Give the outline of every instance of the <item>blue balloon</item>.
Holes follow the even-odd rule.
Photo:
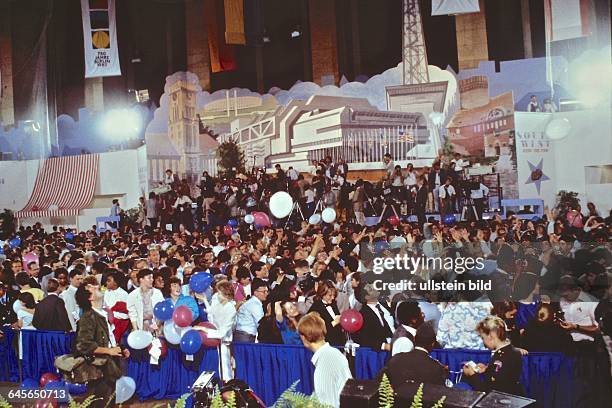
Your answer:
[[[20,246],[21,242],[21,239],[18,237],[16,237],[9,241],[9,246],[12,250],[13,249]]]
[[[167,300],[157,303],[154,308],[153,313],[156,318],[162,321],[171,320],[174,310],[174,305],[168,298]]]
[[[455,223],[456,222],[456,218],[454,214],[448,214],[444,216],[442,221],[444,225],[451,225]]]
[[[213,281],[213,276],[208,272],[199,272],[191,276],[190,281],[190,289],[197,293],[201,293],[207,290]]]
[[[194,354],[201,348],[202,344],[202,339],[198,331],[194,330],[190,330],[185,333],[181,339],[180,347],[182,351],[186,354]]]
[[[65,388],[65,382],[63,381],[52,381],[54,382],[50,382],[45,385],[45,389],[49,390],[50,389],[60,389]]]
[[[81,395],[86,393],[87,391],[87,384],[80,384],[66,383],[66,388],[67,386],[68,392],[72,395]]]
[[[389,248],[389,244],[385,241],[383,240],[384,241],[379,241],[375,243],[375,253],[378,253],[376,254],[383,252]]]
[[[68,240],[72,240],[74,238],[74,234],[71,232],[69,232],[65,234],[65,238]]]
[[[39,381],[36,380],[31,378],[27,378],[25,379],[24,379],[21,385],[21,388],[38,388],[39,386]]]
[[[235,219],[230,219],[227,224],[228,225],[232,227],[233,228],[237,227],[238,225],[238,221]]]

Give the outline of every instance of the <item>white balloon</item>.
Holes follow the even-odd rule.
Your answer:
[[[314,214],[309,217],[309,224],[314,225],[316,225],[320,223],[321,219],[321,215],[317,213]]]
[[[272,214],[277,218],[284,218],[288,216],[291,212],[293,205],[293,200],[291,196],[287,192],[279,191],[273,195],[270,199],[269,207]]]
[[[168,320],[164,325],[163,329],[163,333],[165,338],[170,344],[177,345],[180,343],[181,337],[181,332],[177,326],[172,322],[174,321]]]
[[[139,350],[147,347],[152,343],[153,337],[151,333],[141,330],[137,330],[130,333],[127,340],[128,344],[131,348]]]
[[[332,223],[335,221],[336,217],[336,211],[332,208],[325,208],[322,212],[321,216],[324,222],[328,223]]]
[[[123,376],[117,380],[116,385],[116,393],[115,398],[116,404],[121,404],[127,401],[134,395],[136,388],[135,381],[131,377]]]
[[[255,220],[254,216],[251,214],[247,214],[246,216],[245,214],[244,221],[248,224],[252,224]]]
[[[566,118],[557,118],[550,121],[546,127],[545,131],[547,136],[552,140],[560,140],[568,136],[571,130],[571,125],[570,121]]]

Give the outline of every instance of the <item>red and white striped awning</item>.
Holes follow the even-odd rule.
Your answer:
[[[90,154],[46,159],[39,170],[32,194],[26,206],[20,211],[15,212],[15,218],[39,217],[43,218],[69,216],[78,215],[79,211],[89,205],[94,195],[99,171],[99,154]]]

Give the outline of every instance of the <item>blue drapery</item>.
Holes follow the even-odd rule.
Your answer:
[[[28,378],[39,379],[42,374],[48,372],[58,373],[54,365],[54,360],[56,356],[71,353],[74,340],[76,334],[67,334],[63,332],[31,330],[21,330],[23,349],[23,378]]]
[[[2,338],[0,338],[0,381],[5,382],[15,382],[19,381],[19,374],[18,357],[14,343],[16,334],[13,330],[8,327],[1,327],[3,334]]]
[[[297,390],[309,394],[313,392],[313,376],[314,368],[311,362],[312,353],[302,346],[240,343],[232,345],[236,366],[236,377],[245,381],[268,404],[272,404],[295,380],[300,380]],[[587,406],[583,403],[597,388],[598,377],[595,361],[565,356],[559,353],[531,353],[525,357],[521,379],[529,396],[538,400],[540,406],[565,408]],[[175,346],[169,345],[167,355],[156,365],[150,365],[147,350],[133,351],[127,365],[127,375],[133,378],[137,385],[137,394],[140,400],[170,398],[175,399],[186,393],[202,371],[218,371],[218,357],[216,349],[203,349],[194,355],[193,361],[186,361],[185,355]],[[23,331],[22,337],[23,349],[22,373],[24,378],[39,379],[44,372],[56,372],[53,363],[56,356],[71,352],[74,335],[57,332],[35,331]],[[0,381],[19,382],[19,367],[15,346],[15,333],[9,329],[4,329],[4,337],[0,341]],[[465,361],[488,363],[491,352],[460,349],[433,350],[432,355],[452,371],[459,371]],[[361,379],[373,379],[387,361],[389,353],[359,347],[355,360],[355,377]]]
[[[540,406],[554,408],[579,406],[578,401],[585,400],[581,395],[591,392],[589,384],[581,380],[586,373],[578,373],[575,359],[559,353],[534,353],[524,357],[521,381],[525,388],[528,396],[537,400]],[[432,357],[438,360],[452,371],[460,371],[464,363],[468,361],[486,363],[490,361],[491,353],[487,351],[460,349],[441,349],[432,351]],[[389,357],[389,353],[364,348],[360,348],[357,353],[355,364],[357,378],[370,379],[375,377]],[[596,380],[596,373],[588,369],[594,370],[594,366],[583,360],[580,365],[586,368],[591,374],[587,377],[592,381]]]
[[[297,387],[298,391],[308,394],[313,393],[313,379],[314,367],[311,362],[312,353],[302,346],[290,345],[237,343],[233,345],[236,364],[236,371],[235,376],[245,381],[265,403],[269,405],[273,404],[283,391],[290,387],[296,380],[300,380]]]
[[[186,361],[185,355],[176,346],[168,345],[168,351],[166,356],[160,360],[158,365],[150,365],[148,352],[131,350],[132,355],[128,364],[127,375],[135,380],[137,393],[140,400],[169,398],[175,399],[188,392],[190,387],[198,377],[202,371],[218,371],[218,358],[217,349],[203,348],[193,356],[193,361]]]

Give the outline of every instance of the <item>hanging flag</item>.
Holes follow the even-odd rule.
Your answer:
[[[479,0],[432,0],[432,16],[441,15],[450,15],[470,13],[476,13],[480,11],[479,4]]]
[[[589,0],[544,0],[546,40],[548,42],[565,40],[589,35]]]
[[[85,67],[85,78],[90,78],[112,76],[117,76],[121,75],[117,42],[115,0],[81,0],[84,45]]]

